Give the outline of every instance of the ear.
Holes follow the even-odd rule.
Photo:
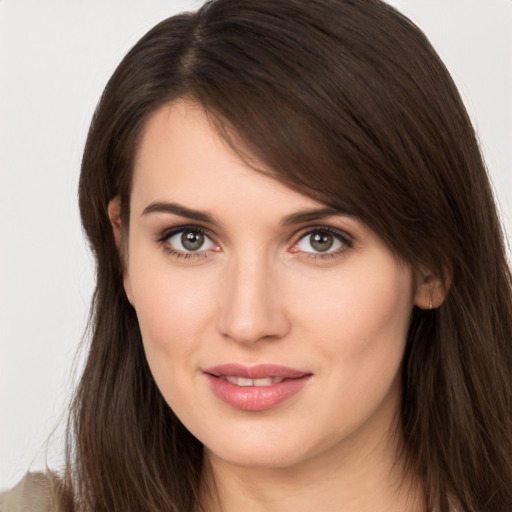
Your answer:
[[[117,248],[120,250],[121,246],[122,234],[121,211],[121,203],[120,198],[121,197],[117,196],[109,202],[108,207],[108,214]]]
[[[108,205],[108,214],[115,242],[118,250],[123,272],[123,283],[126,295],[133,307],[133,296],[130,278],[128,268],[125,262],[125,258],[127,249],[126,246],[123,242],[123,228],[121,218],[121,199],[117,196],[111,200]]]
[[[449,275],[441,277],[435,275],[427,269],[420,269],[417,276],[414,300],[414,304],[421,309],[428,310],[435,309],[442,305],[444,301],[451,284],[451,276]]]

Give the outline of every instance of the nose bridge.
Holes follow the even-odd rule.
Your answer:
[[[251,343],[263,339],[278,339],[286,333],[289,327],[279,285],[276,264],[267,254],[261,252],[249,254],[234,255],[227,266],[222,296],[221,309],[219,315],[219,328],[221,333],[239,343]]]

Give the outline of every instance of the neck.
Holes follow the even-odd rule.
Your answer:
[[[403,462],[397,459],[399,440],[395,430],[381,439],[361,444],[361,439],[351,445],[350,440],[343,445],[289,467],[251,467],[229,464],[206,449],[205,480],[210,491],[206,511],[211,512],[280,512],[287,510],[298,512],[317,510],[324,512],[368,512],[378,510],[382,512],[425,512],[424,497],[419,478],[405,471]]]

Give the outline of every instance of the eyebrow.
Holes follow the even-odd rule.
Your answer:
[[[218,221],[209,212],[189,208],[178,203],[166,202],[153,202],[143,210],[142,215],[146,215],[154,213],[169,213],[193,220],[208,224],[219,225]],[[326,207],[310,209],[291,214],[286,216],[281,219],[281,224],[285,226],[293,225],[333,216],[348,215],[347,211]]]
[[[337,209],[326,207],[321,208],[312,209],[299,212],[289,215],[283,218],[281,222],[284,226],[298,224],[311,221],[333,216],[347,215],[347,212]]]
[[[162,202],[154,202],[150,204],[143,210],[142,215],[147,215],[153,213],[168,213],[173,214],[193,220],[209,224],[218,224],[212,215],[204,211],[197,210],[188,208],[182,205],[176,203]]]

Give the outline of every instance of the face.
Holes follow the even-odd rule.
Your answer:
[[[328,454],[349,452],[382,440],[395,418],[400,402],[399,371],[416,291],[409,267],[399,262],[367,226],[247,167],[220,139],[200,107],[181,101],[160,109],[148,122],[136,159],[126,254],[125,290],[137,313],[148,362],[163,397],[187,428],[203,443],[212,457],[235,464],[264,467],[290,466]]]

